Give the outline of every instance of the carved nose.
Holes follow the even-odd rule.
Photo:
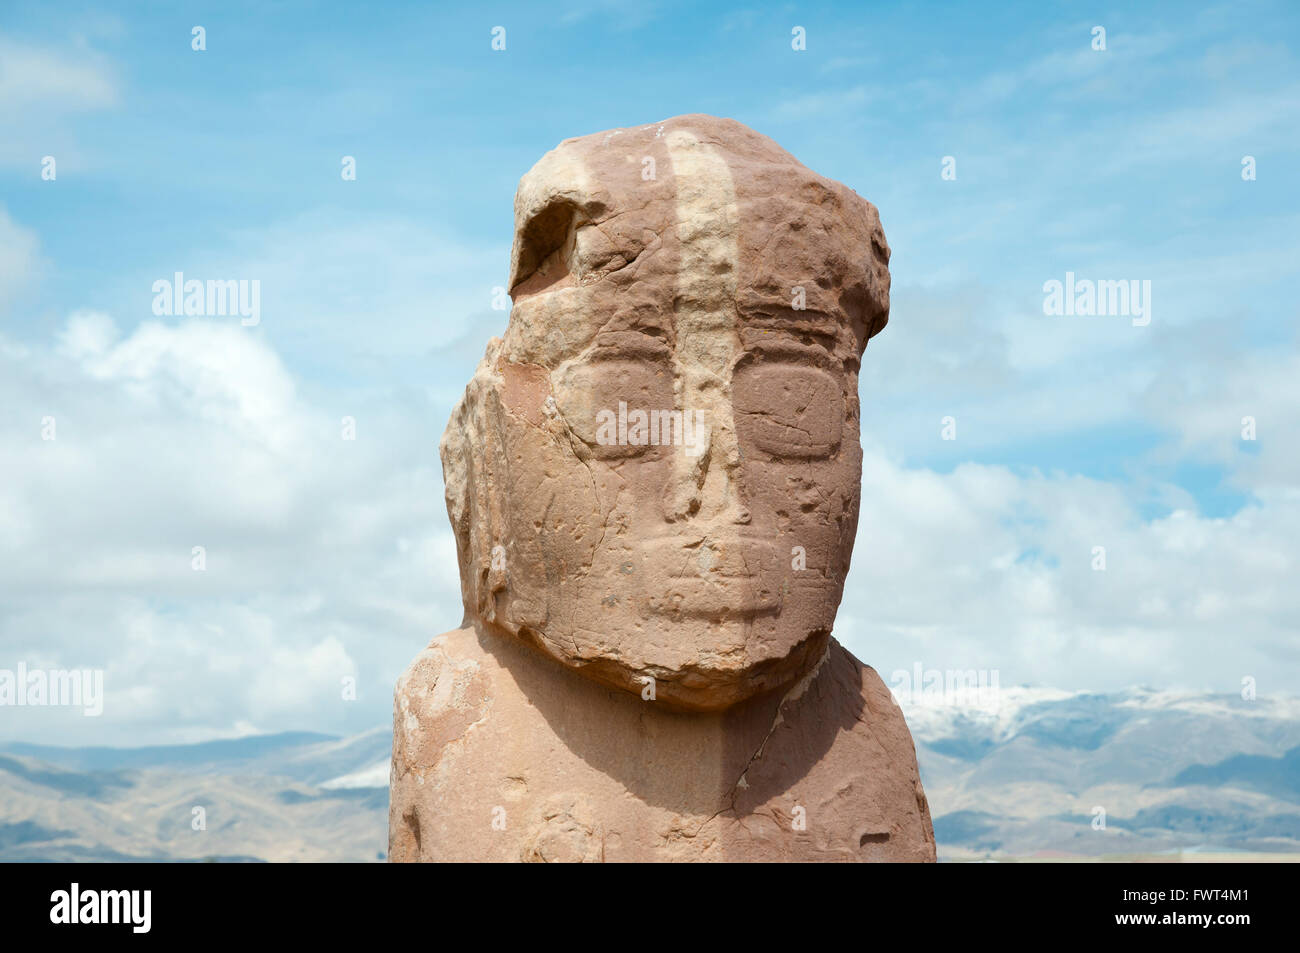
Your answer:
[[[731,403],[731,382],[738,354],[737,276],[740,259],[740,219],[730,164],[713,146],[686,130],[676,130],[666,138],[677,188],[678,289],[673,309],[682,409],[703,409],[708,415],[707,447],[697,457],[678,460],[669,510],[670,520],[689,519],[704,525],[747,521],[738,481],[740,462]]]
[[[697,514],[701,505],[701,493],[710,460],[711,449],[706,443],[697,454],[684,454],[676,447],[672,456],[672,469],[664,489],[664,510],[667,522],[675,522],[687,519]]]
[[[751,520],[750,510],[744,498],[739,479],[741,458],[735,446],[735,438],[729,415],[723,415],[722,426],[708,430],[699,453],[694,456],[685,454],[675,455],[673,473],[669,480],[665,495],[665,513],[668,521],[697,520],[707,522],[727,522],[746,526]]]

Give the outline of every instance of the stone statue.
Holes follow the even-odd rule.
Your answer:
[[[440,444],[449,514],[456,535],[465,617],[460,629],[435,638],[400,678],[396,691],[389,852],[392,860],[934,860],[933,833],[909,731],[885,684],[831,637],[857,528],[861,467],[858,367],[869,339],[886,325],[889,309],[889,252],[875,207],[848,188],[811,172],[769,139],[733,120],[693,115],[564,141],[523,177],[516,196],[510,285],[513,307],[504,337],[492,340]]]

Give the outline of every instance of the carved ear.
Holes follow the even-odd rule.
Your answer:
[[[492,450],[493,441],[489,439],[490,425],[484,418],[484,405],[502,345],[501,339],[494,337],[489,341],[483,358],[452,413],[439,445],[442,464],[446,505],[456,542],[461,581],[462,597],[467,619],[477,614],[477,574],[472,568],[476,563],[476,545],[483,545],[477,537],[478,527],[487,519],[490,508],[488,497],[489,479],[485,455]]]
[[[886,241],[875,206],[865,200],[857,199],[863,207],[862,225],[865,233],[867,247],[862,249],[860,258],[841,294],[840,305],[849,317],[852,331],[856,340],[856,349],[859,355],[865,350],[868,340],[880,332],[889,321],[891,278],[888,267],[891,251]]]

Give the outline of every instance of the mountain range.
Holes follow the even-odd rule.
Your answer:
[[[940,860],[1097,859],[1179,855],[1204,859],[1222,851],[1290,860],[1300,853],[1300,699],[1164,693],[1140,688],[1105,695],[1010,687],[972,704],[904,704],[935,826]],[[0,744],[0,860],[381,861],[386,851],[387,778],[391,730],[385,725],[346,739],[305,732],[259,735],[187,745],[128,748],[66,748],[18,743]]]

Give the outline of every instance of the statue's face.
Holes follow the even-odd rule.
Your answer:
[[[770,142],[747,130],[742,147],[716,145],[717,121],[680,119],[661,125],[569,141],[543,159],[520,185],[512,278],[514,307],[504,341],[479,370],[483,379],[476,439],[486,442],[473,480],[488,512],[475,516],[469,568],[477,613],[602,680],[648,694],[644,679],[653,676],[655,698],[680,707],[718,708],[790,681],[820,658],[833,623],[856,530],[861,461],[857,375],[859,353],[887,309],[887,253],[873,209],[853,193],[810,173]]]

